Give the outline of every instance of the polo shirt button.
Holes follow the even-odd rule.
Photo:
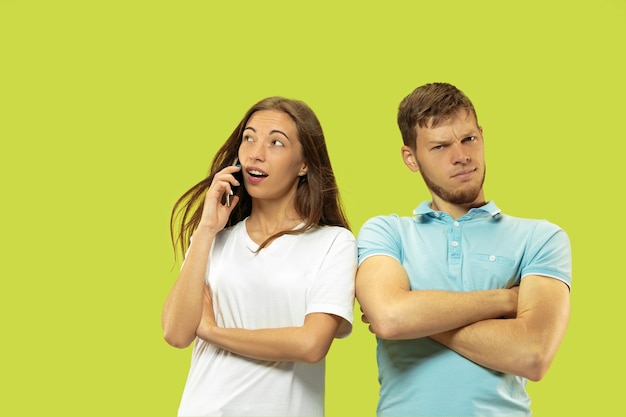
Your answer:
[[[495,261],[496,257],[494,255],[490,255],[489,258],[490,261]]]
[[[458,221],[455,221],[454,224],[454,226],[458,227],[460,224]]]
[[[452,246],[456,247],[460,244],[456,241],[453,241],[451,242]]]

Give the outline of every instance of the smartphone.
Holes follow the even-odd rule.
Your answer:
[[[243,183],[243,175],[241,169],[240,170],[232,174],[237,181],[241,184]],[[239,162],[238,157],[236,157],[232,165],[241,168],[241,164]],[[226,197],[226,205],[229,206],[231,205],[231,195],[227,194]],[[235,186],[231,185],[232,193],[233,191],[233,196],[237,193],[239,186]]]

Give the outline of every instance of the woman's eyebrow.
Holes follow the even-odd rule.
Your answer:
[[[270,131],[270,135],[276,133],[280,134],[289,140],[291,139],[283,131],[276,129],[274,129]],[[246,127],[245,127],[244,131],[249,129],[256,133],[256,131],[252,126],[248,126]]]
[[[271,131],[270,134],[277,133],[282,135],[286,138],[290,140],[290,138],[283,132],[279,130],[275,129]]]

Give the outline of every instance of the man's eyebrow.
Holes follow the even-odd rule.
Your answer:
[[[451,143],[453,140],[449,138],[434,138],[426,141],[427,144],[444,144]]]
[[[446,138],[432,138],[427,140],[426,143],[431,144],[445,144],[453,142],[456,139],[448,137],[444,137]],[[474,137],[479,136],[480,132],[477,130],[468,130],[459,136],[461,140],[462,140],[469,137]]]

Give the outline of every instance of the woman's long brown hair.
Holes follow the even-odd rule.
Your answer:
[[[185,192],[176,202],[172,210],[170,222],[170,233],[175,252],[178,248],[183,256],[188,248],[191,236],[200,223],[206,192],[212,182],[214,175],[232,163],[237,157],[243,131],[252,114],[261,110],[277,110],[288,114],[294,121],[297,127],[299,141],[302,146],[304,159],[308,169],[307,174],[300,179],[295,198],[295,210],[305,221],[304,226],[295,230],[283,230],[271,236],[260,245],[259,251],[275,239],[286,234],[299,234],[318,226],[341,226],[349,229],[349,225],[343,209],[327,149],[322,127],[314,112],[302,101],[278,97],[270,97],[260,101],[250,108],[233,132],[214,157],[208,176]],[[240,199],[227,221],[226,227],[234,225],[250,215],[253,201],[243,185],[238,194]]]

